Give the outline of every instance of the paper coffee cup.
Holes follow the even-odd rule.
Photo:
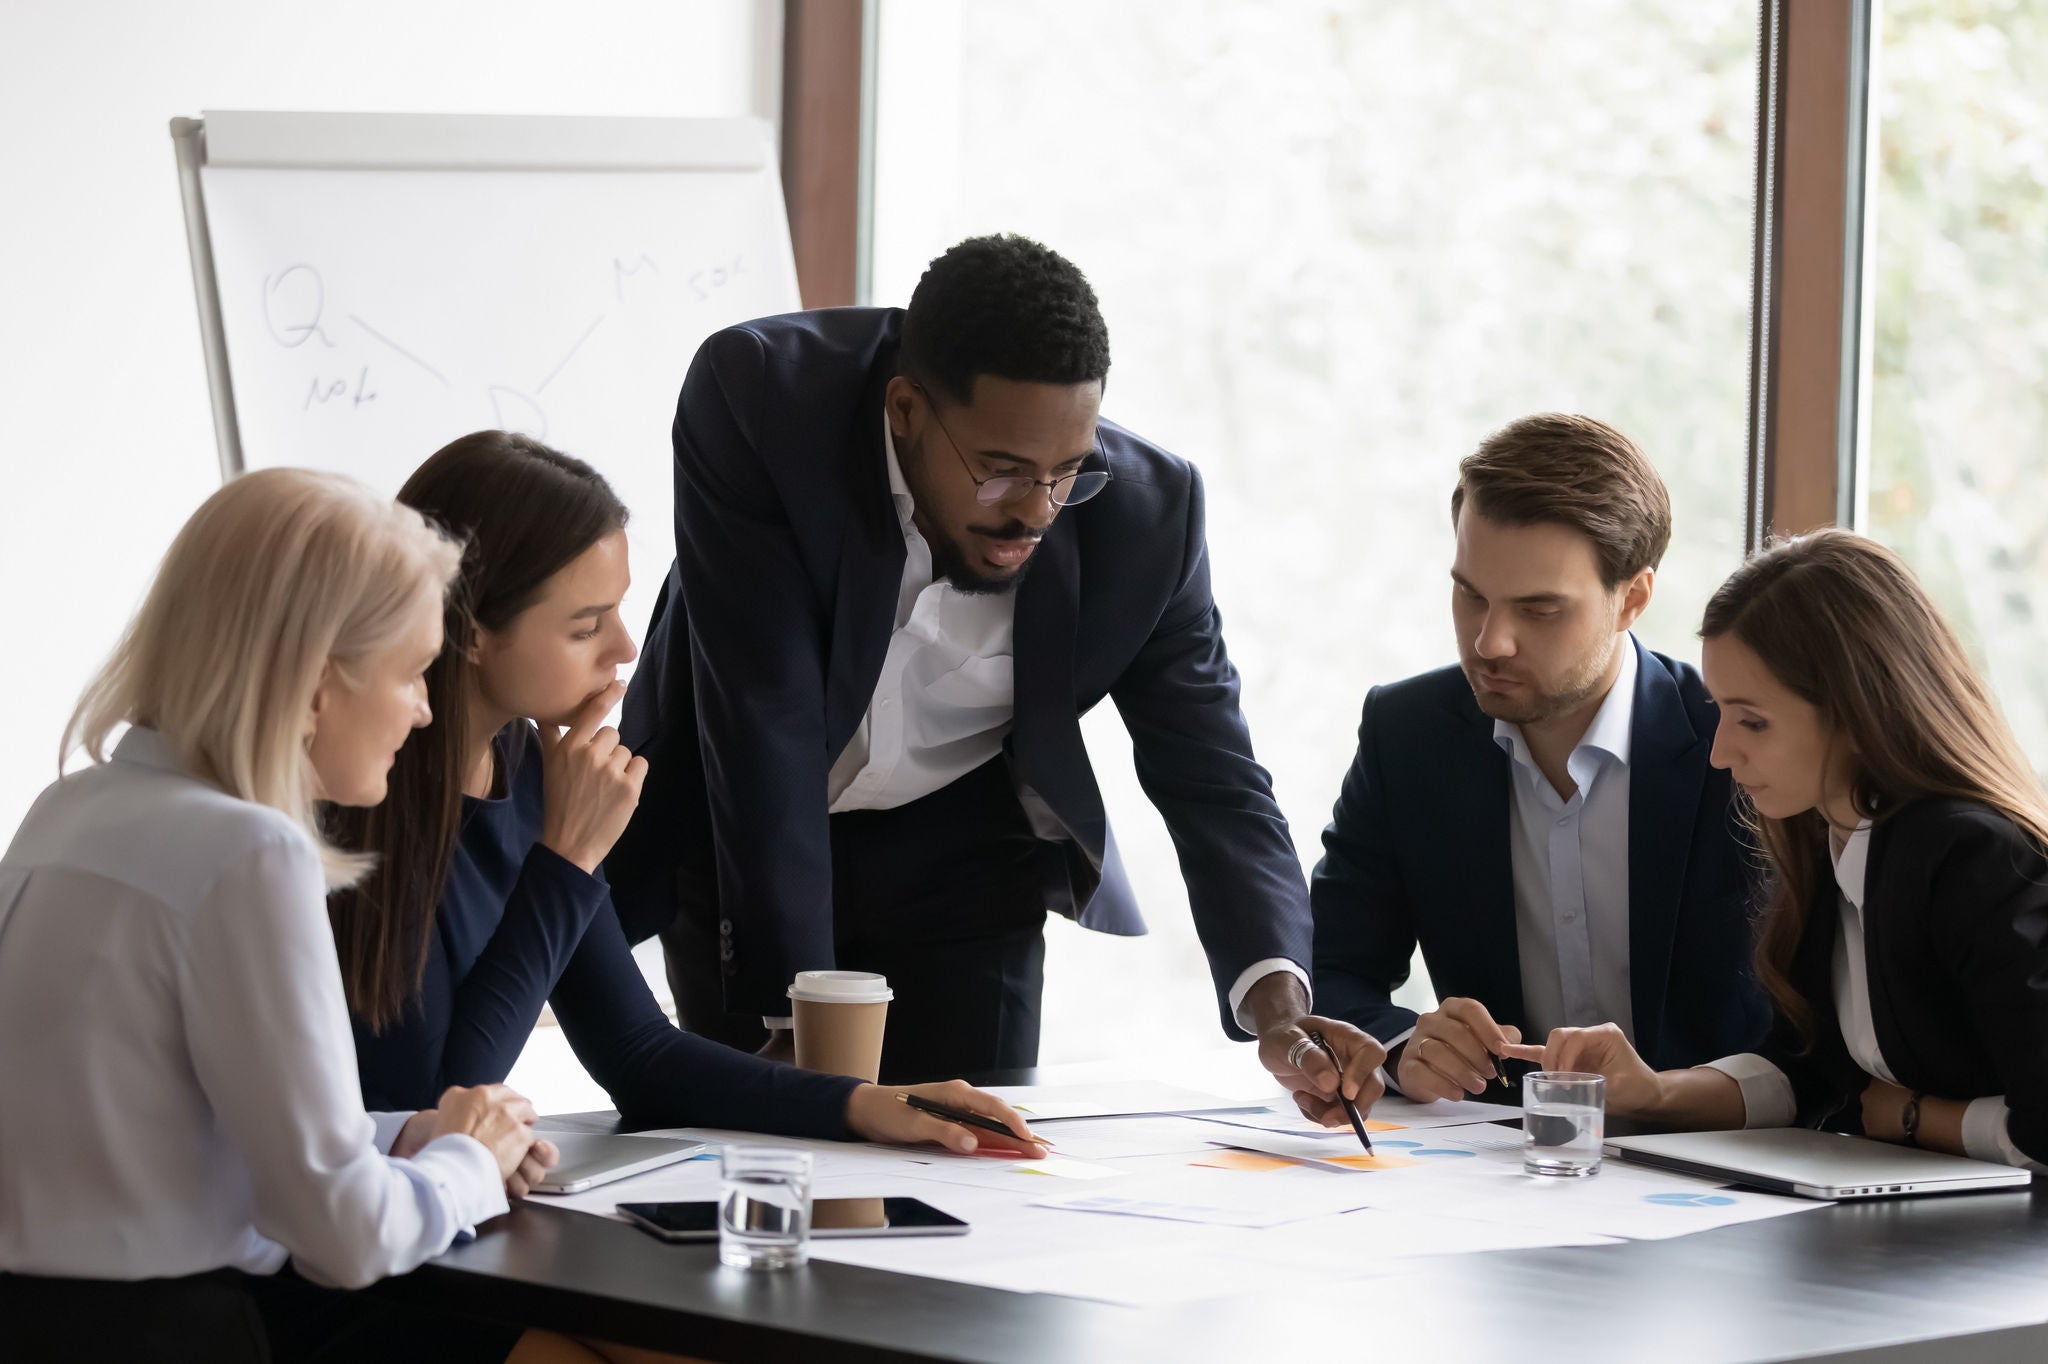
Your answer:
[[[799,972],[787,993],[794,1006],[796,1064],[810,1070],[850,1076],[872,1082],[878,1081],[888,1003],[894,996],[884,976],[865,972],[827,970]]]

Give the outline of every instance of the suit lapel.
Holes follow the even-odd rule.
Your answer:
[[[1510,836],[1511,790],[1510,759],[1495,739],[1493,720],[1481,712],[1467,690],[1454,703],[1463,757],[1455,766],[1448,828],[1459,843],[1453,853],[1462,872],[1454,878],[1463,888],[1448,905],[1426,907],[1424,912],[1458,914],[1463,922],[1452,925],[1457,956],[1466,962],[1474,994],[1498,1020],[1522,1023],[1525,1005],[1522,989]]]
[[[1106,841],[1106,820],[1080,729],[1075,690],[1075,656],[1081,571],[1074,518],[1057,517],[1036,551],[1027,576],[1016,592],[1014,641],[1015,715],[1012,748],[1022,776],[1089,852],[1090,859],[1099,866]]]
[[[1658,660],[1632,641],[1639,654],[1630,759],[1629,856],[1630,990],[1636,1046],[1646,1057],[1656,1057],[1680,905],[1684,895],[1692,837],[1708,769],[1700,749],[1712,737],[1696,734],[1674,680]]]
[[[835,600],[826,691],[828,762],[836,759],[854,733],[870,704],[895,626],[895,612],[906,556],[905,541],[890,492],[882,431],[884,391],[896,368],[893,347],[879,356],[848,436],[848,456],[844,466],[847,511]]]

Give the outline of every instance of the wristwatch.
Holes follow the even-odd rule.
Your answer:
[[[1911,1146],[1918,1146],[1917,1136],[1923,1092],[1914,1091],[1910,1095],[1901,1115],[1904,1144]]]

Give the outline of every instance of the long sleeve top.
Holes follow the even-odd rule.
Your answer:
[[[429,1105],[445,1086],[501,1082],[512,1068],[545,1004],[550,1003],[576,1055],[630,1123],[644,1126],[708,1126],[830,1138],[848,1137],[844,1109],[857,1081],[783,1066],[681,1031],[663,1015],[633,960],[602,875],[586,873],[540,843],[545,810],[539,735],[522,720],[494,739],[501,796],[464,799],[461,831],[436,919],[420,993],[398,1021],[379,1034],[355,1020],[364,1101],[377,1105]]]
[[[159,734],[137,727],[123,737],[110,761],[63,778],[40,795],[0,864],[0,1271],[121,1280],[188,1275],[227,1266],[265,1275],[291,1258],[308,1277],[349,1288],[414,1268],[475,1223],[507,1210],[498,1168],[489,1150],[468,1136],[445,1135],[404,1161],[385,1154],[408,1114],[364,1112],[317,849],[282,812],[233,797],[187,773]]]

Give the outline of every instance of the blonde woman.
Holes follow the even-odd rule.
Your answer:
[[[2048,797],[1950,629],[1906,566],[1882,545],[1833,529],[1786,541],[1751,558],[1710,599],[1703,625],[1703,672],[1721,713],[1711,761],[1733,772],[1773,875],[1757,950],[1757,975],[1776,1003],[1776,1027],[1760,1051],[1685,1070],[1650,1071],[1614,1025],[1552,1032],[1546,1045],[1511,1049],[1547,1069],[1601,1071],[1609,1077],[1609,1110],[1685,1128],[1822,1126],[2048,1172]]]
[[[346,1288],[412,1269],[474,1224],[506,1210],[505,1180],[542,1169],[553,1154],[532,1136],[530,1107],[501,1085],[451,1091],[429,1112],[369,1115],[362,1106],[325,896],[367,868],[326,842],[314,821],[315,801],[375,805],[398,748],[429,718],[421,675],[440,650],[444,594],[458,567],[458,550],[417,515],[339,476],[278,469],[245,475],[212,495],[179,533],[126,637],[85,693],[64,737],[92,760],[41,794],[0,863],[0,1297],[10,1347],[26,1358],[290,1358],[341,1321],[296,1315],[288,1347],[264,1298],[288,1258],[303,1276]],[[324,1304],[376,1304],[323,1293]]]

